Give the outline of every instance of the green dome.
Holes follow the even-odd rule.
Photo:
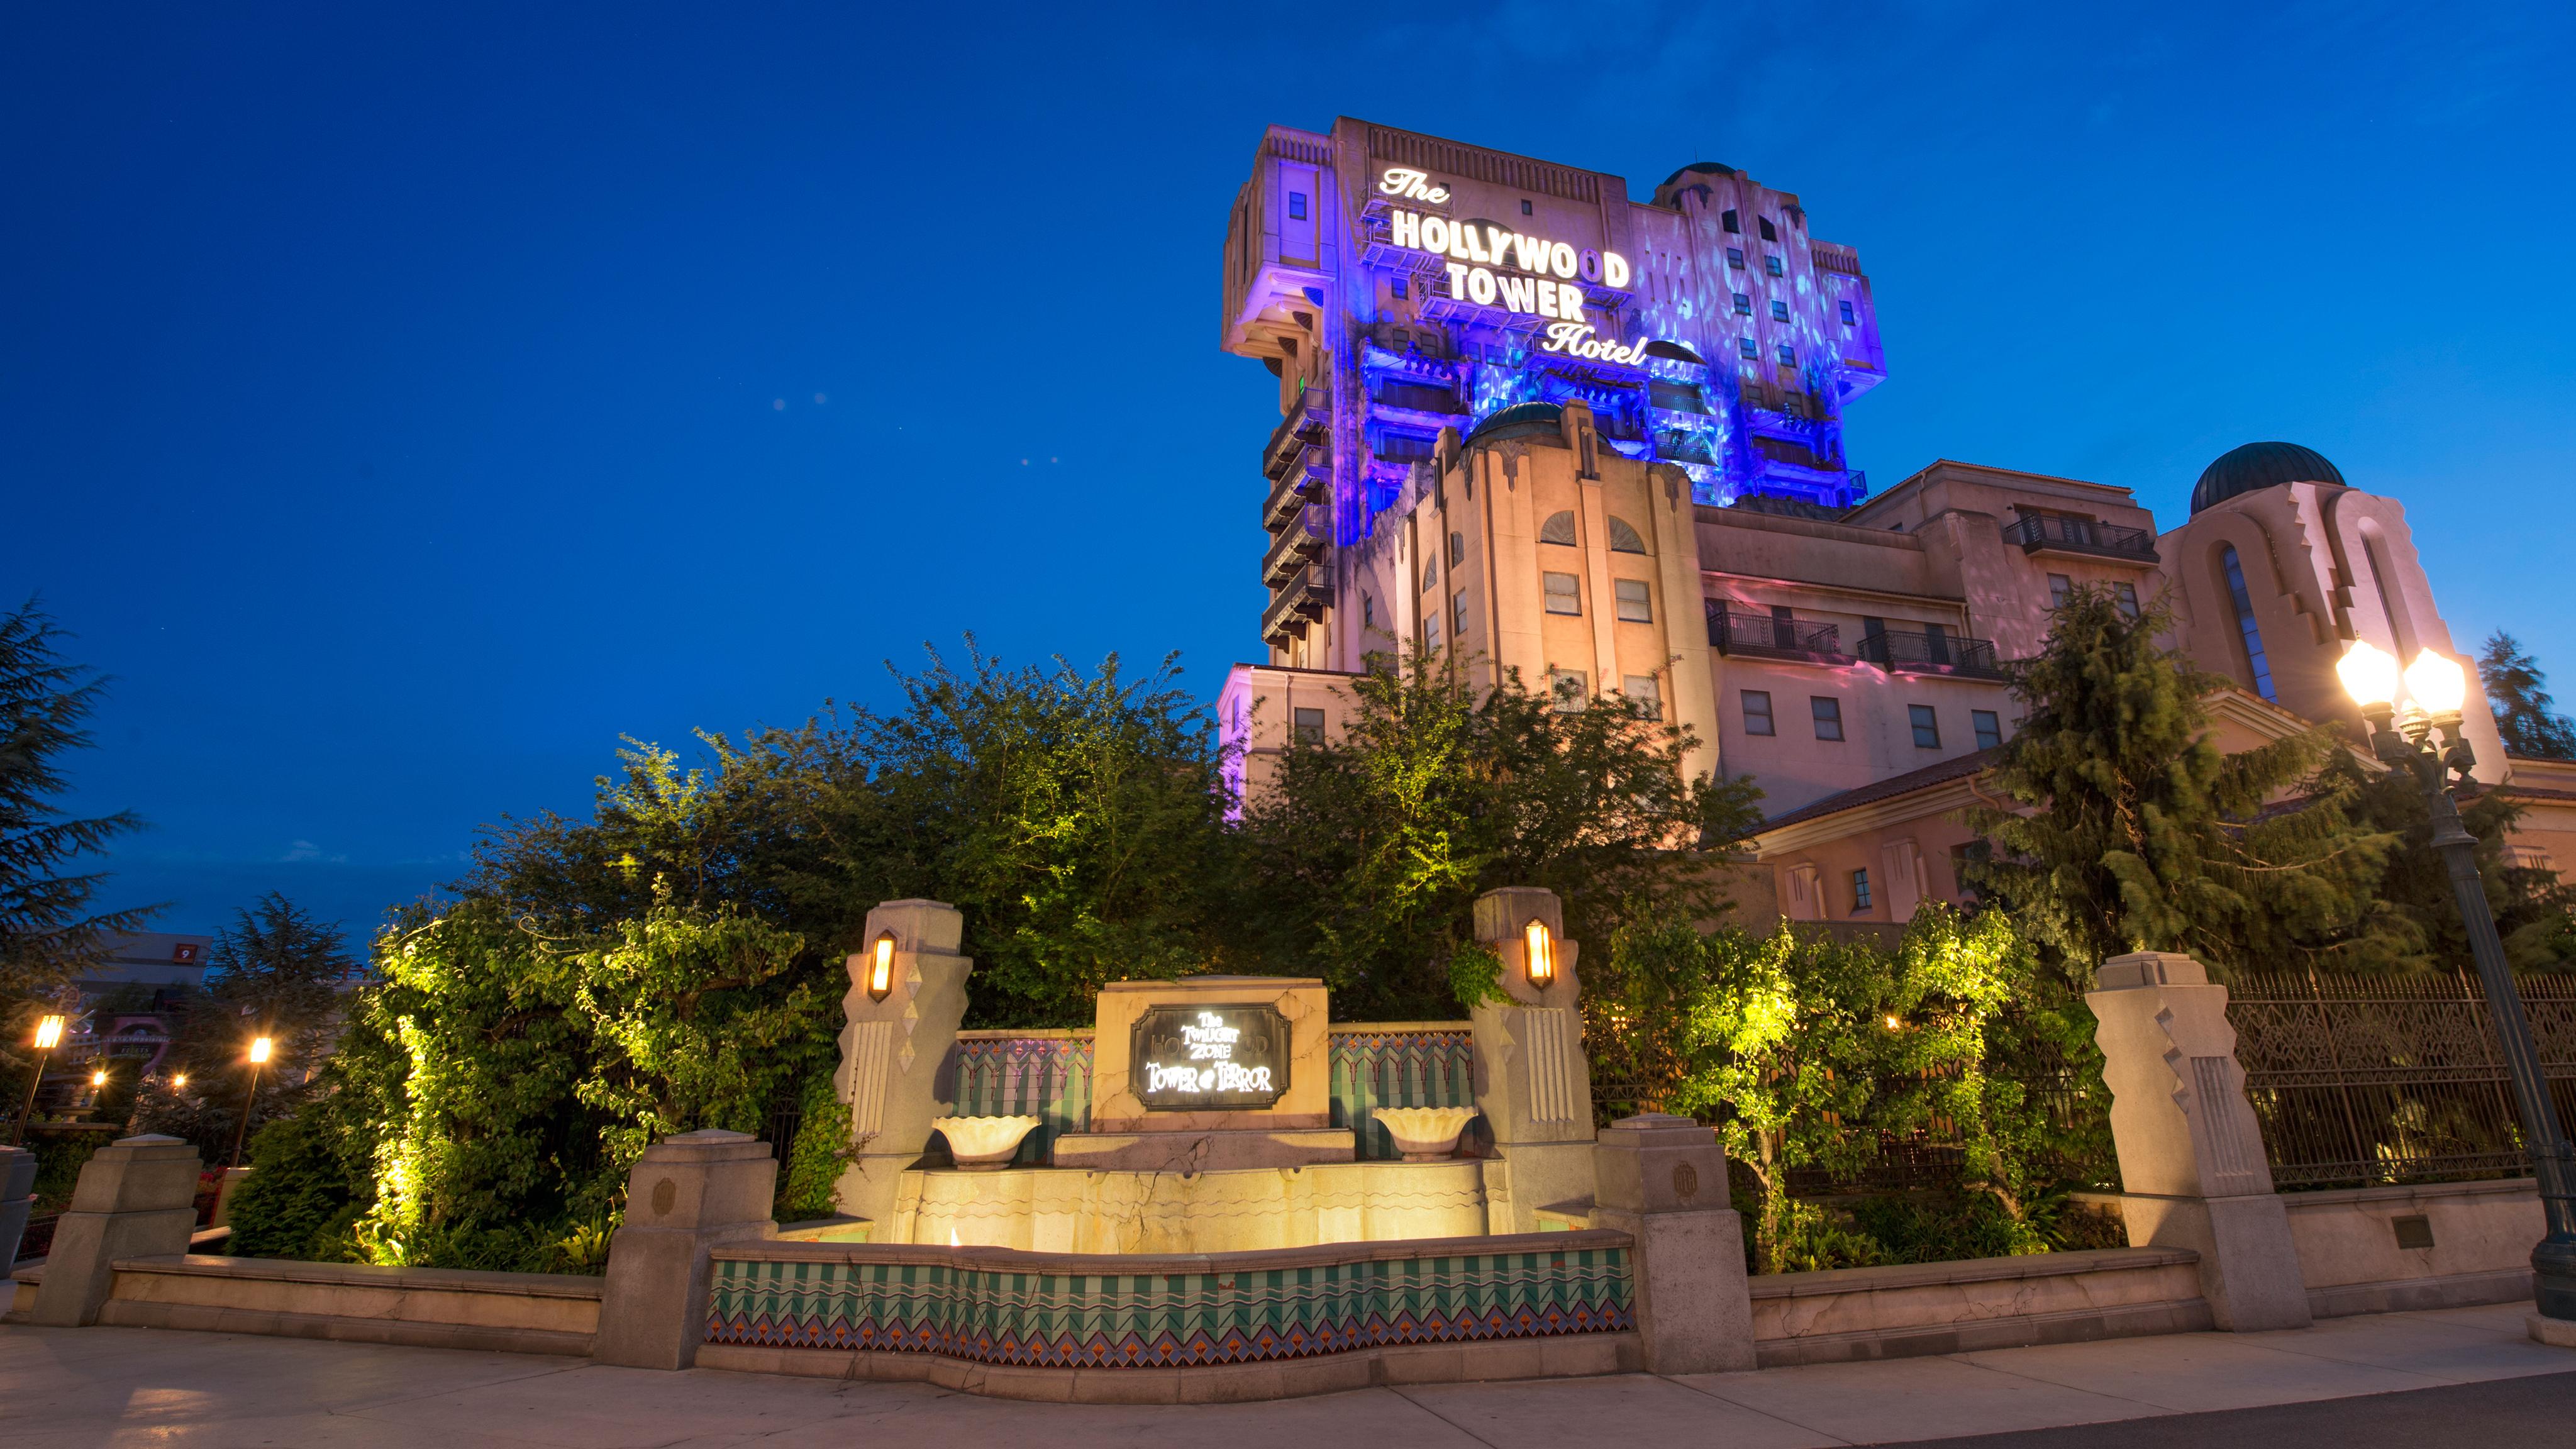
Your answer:
[[[2221,456],[2205,469],[2193,491],[2190,510],[2193,514],[2239,495],[2291,482],[2320,482],[2349,487],[2333,463],[2309,448],[2285,442],[2272,441],[2245,444]]]
[[[1515,437],[1546,435],[1562,437],[1562,407],[1541,400],[1511,405],[1500,409],[1475,426],[1464,441],[1469,445],[1496,442]]]

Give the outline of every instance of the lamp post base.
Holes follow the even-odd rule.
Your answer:
[[[2576,1322],[2545,1317],[2534,1313],[2527,1318],[2527,1334],[2533,1341],[2552,1346],[2576,1349]]]
[[[2571,1335],[2576,1335],[2576,1237],[2554,1232],[2535,1246],[2531,1258],[2535,1276],[2536,1321],[2546,1320],[2554,1323]],[[2576,1347],[2576,1339],[2571,1339],[2566,1346]]]

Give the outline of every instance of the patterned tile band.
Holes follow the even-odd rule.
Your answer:
[[[1042,1123],[1022,1141],[1014,1166],[1050,1166],[1055,1139],[1064,1133],[1085,1131],[1089,1125],[1094,1051],[1089,1035],[1026,1036],[960,1035],[947,1064],[951,1077],[938,1088],[942,1100],[954,1102],[956,1116],[1037,1116]]]
[[[1475,1107],[1473,1032],[1465,1023],[1454,1027],[1373,1030],[1364,1025],[1334,1029],[1330,1038],[1332,1126],[1354,1128],[1360,1160],[1392,1160],[1401,1156],[1388,1132],[1371,1115],[1379,1107]]]
[[[1380,1346],[1620,1332],[1635,1326],[1628,1248],[1604,1244],[1566,1250],[1358,1259],[1297,1267],[1134,1274],[1024,1272],[966,1262],[889,1262],[719,1258],[713,1265],[708,1342],[756,1346],[927,1353],[980,1363],[1064,1367],[1159,1367],[1226,1364],[1317,1356]]]

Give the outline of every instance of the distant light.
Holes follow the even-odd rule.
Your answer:
[[[172,1078],[172,1085],[174,1090],[184,1089],[187,1080],[186,1073],[179,1073]]]
[[[1886,1028],[1892,1031],[1901,1028],[1901,1022],[1899,1017],[1891,1014],[1884,1018]]]
[[[102,1068],[94,1071],[91,1084],[95,1087],[103,1087],[108,1079],[108,1072]]]

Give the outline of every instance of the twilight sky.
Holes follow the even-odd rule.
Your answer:
[[[40,596],[114,685],[74,805],[140,810],[156,827],[119,851],[109,905],[171,899],[164,929],[207,930],[272,886],[365,933],[384,908],[454,875],[479,822],[584,804],[623,733],[667,742],[891,695],[884,666],[970,631],[1007,659],[1181,656],[1202,694],[1257,647],[1257,448],[1275,419],[1268,373],[1214,348],[1226,210],[1267,122],[1323,129],[1341,113],[1625,175],[1636,199],[1688,161],[1721,160],[1804,198],[1816,235],[1856,246],[1875,285],[1891,378],[1851,411],[1849,452],[1881,487],[1942,456],[2129,486],[2170,525],[2207,460],[2242,441],[2283,437],[2324,451],[2354,484],[2404,500],[2455,638],[2512,627],[2576,693],[2576,617],[2563,562],[2576,431],[2568,73],[2576,29],[2565,6],[1840,4],[1370,5],[1109,7],[557,6],[26,7],[0,30],[0,597]]]

